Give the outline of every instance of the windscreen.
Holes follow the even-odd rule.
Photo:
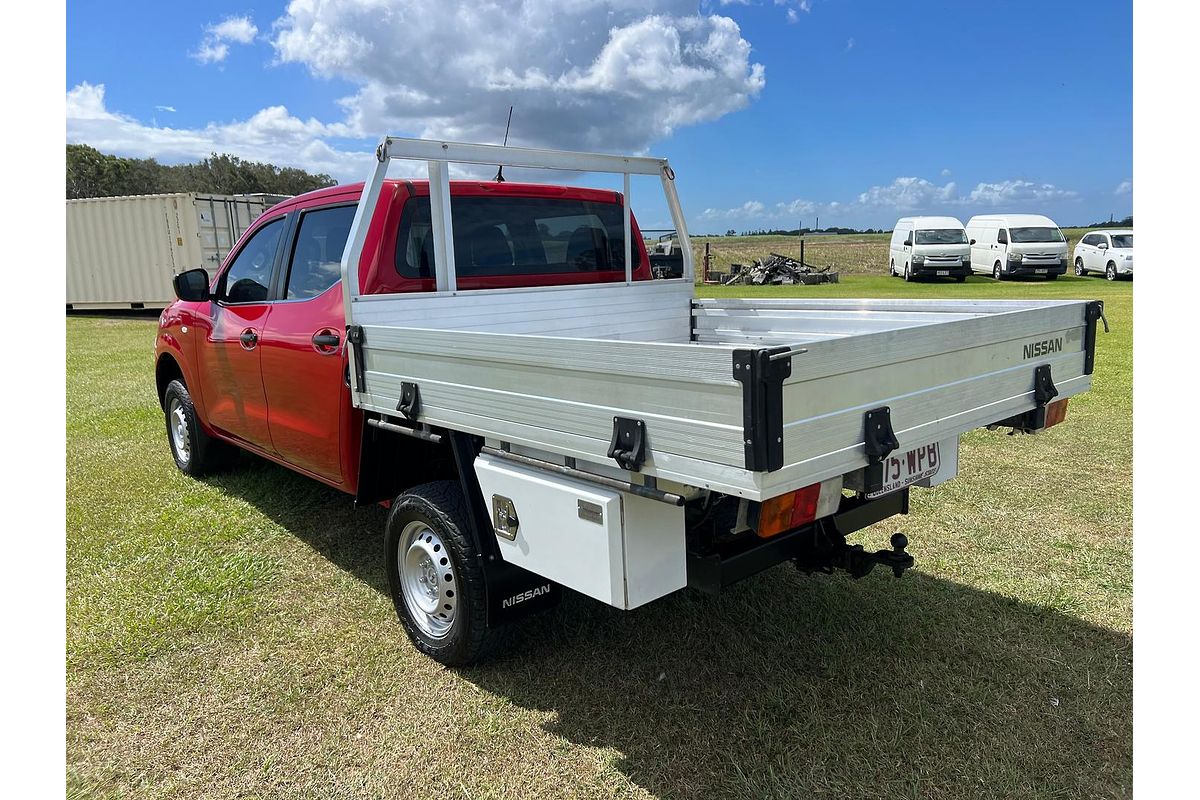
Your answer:
[[[611,280],[624,278],[624,228],[620,204],[565,198],[533,198],[498,196],[452,197],[455,266],[458,277],[470,277],[580,273],[611,273]],[[434,276],[434,250],[429,197],[413,197],[405,204],[396,250],[396,269],[405,278],[429,278]],[[640,253],[635,241],[633,248],[633,269],[637,270]],[[599,280],[610,276],[598,275]]]
[[[1115,234],[1111,236],[1112,242],[1112,246],[1115,248],[1133,248],[1133,234]]]
[[[1016,227],[1010,229],[1011,241],[1015,243],[1056,243],[1065,241],[1063,235],[1057,227]]]
[[[919,245],[924,244],[964,244],[968,242],[965,231],[960,229],[930,229],[916,231],[915,243]]]

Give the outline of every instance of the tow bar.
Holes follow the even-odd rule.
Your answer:
[[[869,575],[878,563],[891,568],[896,578],[900,578],[904,571],[914,566],[914,557],[905,550],[909,542],[903,533],[895,533],[890,537],[891,550],[866,551],[862,545],[848,545],[844,538],[833,534],[830,538],[834,540],[829,547],[814,550],[795,559],[796,568],[806,573],[820,572],[831,573],[835,570],[843,570],[856,580]]]

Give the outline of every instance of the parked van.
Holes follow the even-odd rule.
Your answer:
[[[962,283],[971,272],[970,248],[964,226],[958,219],[951,217],[922,216],[902,218],[895,224],[890,245],[890,271],[892,276],[903,276],[906,281],[925,276],[952,277]]]
[[[966,227],[971,246],[971,262],[973,271],[991,275],[997,281],[1018,276],[1043,276],[1050,280],[1066,273],[1069,260],[1067,241],[1057,224],[1048,217],[1027,214],[972,216]]]

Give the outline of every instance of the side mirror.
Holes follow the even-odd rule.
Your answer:
[[[969,242],[970,245],[974,245],[977,243],[975,239],[970,239]]]
[[[207,271],[201,268],[197,268],[180,273],[174,277],[173,282],[176,295],[181,300],[191,302],[202,302],[210,299],[209,284],[209,277]]]
[[[911,246],[912,244],[912,240],[911,236],[907,238],[903,241],[903,246]]]
[[[1097,245],[1098,249],[1103,250],[1107,250],[1109,246],[1106,242],[1102,242]]]

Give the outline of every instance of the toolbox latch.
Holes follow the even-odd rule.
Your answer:
[[[347,329],[347,340],[353,351],[353,357],[355,372],[355,391],[361,393],[365,391],[365,367],[363,357],[363,346],[365,339],[363,328],[358,325],[349,325]]]
[[[613,429],[607,456],[613,459],[624,469],[638,472],[645,461],[645,425],[641,420],[617,416],[613,418]]]

